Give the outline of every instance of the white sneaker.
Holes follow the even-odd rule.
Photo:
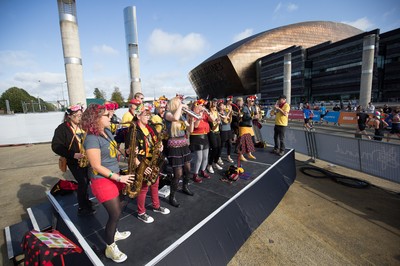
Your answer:
[[[154,222],[154,218],[153,218],[145,213],[140,215],[138,213],[138,219],[146,223],[150,223]]]
[[[234,163],[234,159],[233,161],[229,156],[227,159],[228,162],[233,163]]]
[[[114,239],[115,242],[121,240],[123,240],[127,238],[131,235],[131,232],[130,231],[126,231],[120,232],[117,230],[115,234]]]
[[[106,257],[113,260],[115,262],[119,263],[124,261],[127,259],[127,255],[120,251],[118,247],[115,243],[115,242],[110,245],[106,245],[105,254]]]
[[[154,208],[153,210],[154,212],[158,212],[165,215],[170,213],[170,210],[168,208],[162,207],[161,206],[157,209]]]
[[[207,171],[212,174],[214,173],[214,171],[212,165],[208,165],[207,167]]]
[[[220,156],[217,163],[219,166],[223,166],[224,164]]]
[[[223,169],[218,163],[214,163],[213,166],[215,168],[218,170],[222,170]]]

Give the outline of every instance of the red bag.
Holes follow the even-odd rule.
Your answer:
[[[73,191],[78,189],[78,183],[74,181],[62,180],[61,178],[53,187],[50,192],[53,196],[56,195],[61,194],[59,195],[64,195],[72,193]]]

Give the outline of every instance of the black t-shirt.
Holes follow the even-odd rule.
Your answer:
[[[366,113],[357,113],[358,118],[359,117],[357,121],[359,125],[365,125],[367,120],[369,117],[370,116]]]

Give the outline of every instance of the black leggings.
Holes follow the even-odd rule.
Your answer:
[[[108,220],[105,227],[105,240],[107,245],[114,243],[114,237],[116,232],[117,226],[122,210],[119,197],[116,197],[112,199],[105,202],[103,202],[103,207],[104,206],[109,216]]]
[[[221,137],[219,132],[217,133],[210,132],[209,135],[210,150],[209,155],[208,164],[210,165],[213,163],[217,163],[219,158],[221,155]]]
[[[176,191],[177,190],[179,181],[182,176],[185,175],[186,178],[188,178],[190,173],[190,160],[189,162],[185,162],[184,166],[174,167],[173,168],[174,176],[172,182],[173,189]]]
[[[77,197],[79,208],[90,208],[88,195],[89,181],[90,181],[88,177],[88,169],[87,167],[83,168],[79,167],[79,165],[72,164],[67,166],[70,170],[76,181],[78,182]]]

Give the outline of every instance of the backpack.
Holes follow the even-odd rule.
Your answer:
[[[53,187],[50,192],[53,196],[58,195],[65,195],[69,194],[78,189],[78,184],[76,181],[72,181],[60,179]]]

